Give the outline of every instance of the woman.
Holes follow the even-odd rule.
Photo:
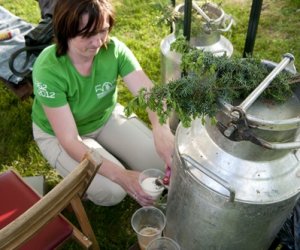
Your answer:
[[[153,199],[143,191],[138,182],[139,171],[149,168],[159,168],[164,171],[164,165],[171,165],[171,158],[173,151],[174,138],[167,124],[161,125],[155,113],[149,110],[148,114],[152,127],[152,132],[141,122],[134,117],[126,118],[123,113],[123,107],[117,103],[117,79],[120,75],[128,88],[135,96],[141,88],[152,88],[152,83],[143,71],[131,51],[118,39],[109,37],[109,33],[114,25],[114,13],[110,3],[105,0],[58,0],[54,10],[53,21],[55,40],[55,44],[45,49],[39,56],[35,62],[33,72],[34,92],[35,96],[32,113],[34,137],[43,155],[49,162],[62,176],[66,176],[82,159],[86,151],[90,148],[95,148],[104,158],[103,164],[87,191],[88,198],[97,204],[107,206],[116,204],[122,200],[128,192],[140,205],[149,205],[153,203]],[[122,162],[131,169],[124,169]]]

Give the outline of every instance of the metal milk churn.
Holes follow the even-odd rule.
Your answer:
[[[197,14],[193,14],[194,19],[190,20],[192,24],[190,43],[191,45],[203,50],[213,52],[216,56],[225,54],[229,57],[232,55],[233,49],[232,43],[221,34],[228,31],[229,31],[234,21],[232,17],[226,14],[220,7],[213,3],[207,2],[200,7],[194,0],[192,3],[192,11]],[[180,66],[181,62],[181,55],[171,50],[171,44],[176,40],[176,36],[182,31],[182,20],[172,23],[173,32],[163,39],[160,46],[161,52],[161,68],[162,82],[167,83],[172,80],[180,78],[181,74]],[[175,13],[183,14],[184,10],[184,4],[179,4],[174,9]]]
[[[223,36],[222,33],[229,31],[234,21],[232,17],[228,15],[217,5],[211,2],[207,2],[200,6],[194,1],[192,1],[192,16],[190,21],[192,26],[191,30],[190,39],[189,41],[192,46],[202,50],[211,52],[216,56],[220,56],[225,54],[230,58],[233,52],[233,47],[230,41]],[[161,45],[161,74],[162,82],[165,83],[178,79],[182,76],[182,72],[180,68],[181,60],[181,54],[171,50],[171,44],[175,41],[178,34],[183,31],[183,21],[179,18],[177,22],[175,20],[172,25],[173,29],[172,33],[162,40]],[[174,112],[170,117],[169,122],[170,128],[175,132],[179,122],[177,115]],[[175,7],[175,13],[182,17],[184,10],[184,4],[180,4]]]
[[[194,120],[190,128],[184,128],[180,124],[176,132],[176,142],[166,211],[167,225],[164,234],[176,240],[183,250],[212,250],[216,249],[229,250],[267,250],[299,198],[300,178],[300,140],[299,136],[300,116],[300,88],[297,89],[289,100],[281,104],[270,103],[258,97],[270,83],[279,72],[292,66],[293,56],[288,53],[278,65],[267,61],[263,62],[271,67],[272,71],[258,87],[243,101],[237,107],[225,102],[220,101],[220,109],[217,115],[217,124],[213,125],[208,118],[204,124],[198,119]]]

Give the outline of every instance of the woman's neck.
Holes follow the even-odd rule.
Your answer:
[[[71,61],[76,69],[81,75],[86,76],[90,75],[92,67],[94,56],[89,57],[83,56],[77,53],[71,52],[73,51],[68,51],[68,55]]]

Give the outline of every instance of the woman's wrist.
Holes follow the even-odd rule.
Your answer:
[[[104,158],[103,159],[103,163],[100,169],[99,173],[114,182],[119,184],[120,183],[122,182],[122,175],[123,177],[126,170],[127,169],[122,168],[118,166],[114,163]]]

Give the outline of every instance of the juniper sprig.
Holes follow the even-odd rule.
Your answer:
[[[175,110],[184,127],[188,127],[193,119],[202,117],[206,115],[213,118],[218,110],[218,104],[221,99],[232,104],[237,100],[244,100],[266,77],[270,73],[272,69],[257,58],[229,58],[225,55],[216,57],[210,52],[205,52],[201,50],[190,47],[184,40],[177,39],[174,44],[175,51],[182,54],[181,63],[182,72],[186,74],[179,79],[171,81],[166,84],[156,84],[149,92],[144,89],[140,91],[138,96],[131,101],[126,108],[127,115],[139,108],[149,108],[158,114],[161,123],[165,122],[171,113]],[[296,79],[294,75],[286,72],[281,72],[272,82],[264,92],[260,98],[267,98],[276,102],[283,102],[292,95],[295,84],[290,84],[292,79]]]

